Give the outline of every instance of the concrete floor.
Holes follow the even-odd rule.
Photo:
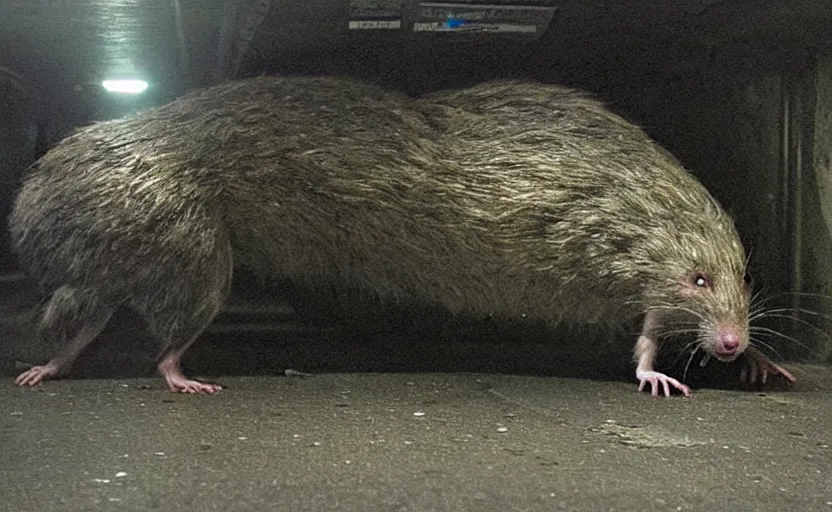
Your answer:
[[[492,374],[321,374],[310,377],[234,377],[217,379],[228,388],[215,396],[185,396],[164,392],[158,379],[52,381],[33,389],[17,389],[10,378],[0,380],[2,447],[0,454],[0,509],[9,511],[114,510],[266,510],[447,511],[570,510],[832,511],[832,368],[791,365],[801,382],[793,390],[763,393],[698,389],[692,398],[654,399],[636,392],[634,383]]]

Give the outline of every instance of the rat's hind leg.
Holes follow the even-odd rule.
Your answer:
[[[158,370],[163,377],[167,387],[170,391],[175,392],[195,394],[212,394],[216,393],[222,389],[221,385],[213,383],[207,383],[187,378],[181,370],[181,356],[184,350],[176,352],[172,352],[161,361],[158,366]]]
[[[73,287],[63,286],[54,292],[43,312],[39,327],[39,336],[49,339],[65,339],[68,335],[72,336],[66,347],[45,365],[33,367],[19,375],[15,381],[18,386],[34,386],[44,380],[57,377],[67,372],[79,355],[103,330],[112,315],[114,308],[95,304],[96,300],[90,295],[85,295]]]
[[[206,315],[201,318],[194,319],[189,328],[172,334],[172,339],[163,353],[157,368],[164,379],[168,389],[173,392],[190,393],[194,394],[199,393],[213,394],[223,389],[219,384],[206,383],[187,378],[181,368],[181,357],[190,346],[206,328],[219,310],[218,306],[210,315]],[[182,340],[188,340],[183,343],[176,343]]]
[[[214,394],[221,389],[220,385],[199,382],[186,377],[181,368],[181,357],[211,322],[223,305],[230,291],[232,268],[231,247],[221,239],[213,243],[205,243],[204,250],[178,254],[177,267],[156,282],[161,286],[145,289],[143,293],[131,300],[132,306],[147,319],[150,330],[163,344],[157,368],[164,379],[168,389],[173,392]]]

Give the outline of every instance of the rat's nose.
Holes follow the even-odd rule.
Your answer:
[[[736,355],[737,352],[740,345],[740,336],[736,329],[730,328],[725,328],[718,331],[715,338],[715,342],[714,351],[716,356],[723,357],[730,357]]]

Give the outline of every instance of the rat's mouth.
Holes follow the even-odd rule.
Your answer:
[[[718,339],[711,350],[711,351],[716,358],[723,362],[733,361],[742,351],[739,343],[728,341],[721,342]]]
[[[729,362],[734,360],[744,350],[744,344],[740,329],[732,326],[722,326],[717,328],[712,341],[711,349],[711,353],[722,362]]]
[[[739,354],[735,351],[731,353],[723,353],[715,352],[714,355],[720,362],[730,362],[735,360]]]
[[[704,356],[700,362],[700,366],[704,367],[710,360],[712,356],[722,363],[726,363],[734,361],[739,355],[739,352],[735,351],[728,353],[720,353],[716,350],[712,350],[706,352]]]

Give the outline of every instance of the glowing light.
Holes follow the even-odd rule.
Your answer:
[[[141,80],[102,80],[102,85],[107,91],[115,93],[137,94],[143,93],[148,87],[148,82]]]
[[[449,15],[446,21],[446,22],[447,27],[451,29],[459,28],[467,24],[466,20],[453,18]]]

